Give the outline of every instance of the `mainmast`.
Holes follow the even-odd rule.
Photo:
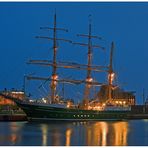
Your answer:
[[[91,23],[89,23],[89,27],[88,42],[88,67],[87,71],[86,82],[92,82],[93,80],[92,76],[91,75],[91,67],[90,69],[92,62],[92,49],[91,44],[92,46],[91,41],[91,37],[92,39],[91,32]],[[89,98],[91,86],[90,84],[86,83],[85,86],[84,95],[83,102],[84,108],[88,108]]]
[[[73,44],[78,44],[83,46],[87,46],[88,47],[87,60],[87,73],[85,81],[86,82],[85,85],[84,95],[83,100],[83,104],[82,104],[84,109],[88,109],[88,106],[90,94],[90,90],[92,85],[90,84],[94,81],[91,75],[92,67],[91,69],[92,65],[92,53],[93,55],[92,49],[95,48],[99,48],[104,49],[103,47],[96,45],[92,45],[92,38],[102,39],[102,38],[97,36],[93,36],[91,33],[91,20],[89,21],[89,25],[88,34],[86,35],[84,34],[80,34],[77,36],[86,37],[88,38],[88,42],[87,44],[83,43],[75,43]]]

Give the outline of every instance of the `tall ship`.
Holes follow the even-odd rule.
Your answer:
[[[105,49],[98,45],[92,45],[92,38],[100,39],[102,38],[91,34],[91,20],[88,28],[88,34],[79,34],[78,36],[87,38],[89,43],[77,43],[61,38],[57,38],[57,31],[63,31],[67,32],[69,30],[61,28],[58,28],[56,22],[56,13],[54,16],[54,23],[53,27],[42,27],[41,29],[53,30],[53,37],[37,36],[37,38],[45,39],[53,41],[53,54],[52,60],[29,60],[28,64],[34,64],[46,66],[52,66],[52,71],[51,76],[46,78],[35,76],[27,76],[27,80],[41,80],[50,82],[50,92],[47,98],[41,101],[34,101],[27,97],[21,100],[14,96],[9,94],[9,92],[1,92],[0,95],[15,102],[22,110],[26,113],[28,120],[76,120],[84,121],[91,120],[117,120],[128,119],[132,115],[132,111],[131,106],[135,104],[135,97],[134,92],[125,92],[115,85],[113,83],[114,78],[115,74],[113,68],[113,62],[114,42],[111,43],[110,56],[110,61],[108,66],[103,66],[93,65],[92,62],[93,53],[92,50],[94,48]],[[86,46],[88,50],[86,59],[87,64],[81,64],[73,62],[67,62],[61,61],[63,62],[57,60],[57,48],[58,50],[57,41],[62,41],[83,46]],[[75,103],[70,99],[61,98],[58,93],[57,88],[58,83],[67,84],[65,83],[79,85],[84,84],[84,92],[82,101],[79,103]],[[60,79],[56,69],[63,68],[77,70],[77,69],[86,71],[86,77],[84,80],[74,79],[65,79],[67,78]],[[99,83],[96,79],[92,77],[92,71],[98,72],[102,71],[107,73],[108,77],[108,83]],[[90,99],[90,94],[93,86],[96,87],[100,87],[100,90],[96,93],[95,97]]]

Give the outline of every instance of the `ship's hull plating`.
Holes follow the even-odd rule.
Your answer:
[[[20,103],[22,104],[18,104],[24,111],[26,114],[29,120],[41,120],[39,121],[46,120],[75,120],[79,121],[96,120],[120,120],[127,119],[127,118],[129,111],[100,111],[86,110],[74,109],[62,108],[52,107],[44,105],[30,104],[24,104]]]
[[[0,93],[0,95],[9,99],[15,102],[26,114],[28,119],[31,120],[37,120],[41,121],[46,120],[76,120],[80,121],[95,120],[118,120],[129,119],[129,115],[131,114],[131,111],[122,111],[118,110],[112,111],[114,110],[104,111],[85,110],[77,109],[72,109],[66,108],[52,107],[48,105],[44,104],[30,103],[28,103],[24,101],[19,100],[16,98]]]

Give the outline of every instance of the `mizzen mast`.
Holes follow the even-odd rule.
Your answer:
[[[52,103],[55,103],[55,95],[57,83],[57,81],[54,81],[58,79],[57,70],[56,61],[57,51],[57,47],[56,34],[56,30],[57,32],[56,27],[56,13],[54,16],[54,21],[53,36],[53,54],[54,52],[53,57],[53,66],[51,79],[52,79],[50,87],[51,89],[51,99]]]
[[[111,45],[110,56],[110,60],[108,74],[108,101],[111,101],[112,99],[112,86],[115,75],[115,73],[113,71],[113,54],[114,46],[114,42],[112,42]]]

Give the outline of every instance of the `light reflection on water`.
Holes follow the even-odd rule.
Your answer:
[[[0,145],[33,145],[38,146],[36,145],[49,146],[72,146],[70,145],[77,146],[83,146],[81,145],[88,146],[117,146],[140,145],[148,145],[148,144],[147,140],[145,140],[148,136],[147,134],[142,132],[141,130],[145,131],[146,130],[148,129],[148,122],[144,120],[137,120],[133,121],[120,121],[116,122],[111,121],[105,122],[107,121],[95,122],[50,122],[46,123],[12,122],[1,122],[0,125]],[[137,133],[139,134],[143,134],[136,142],[134,141]],[[140,130],[138,128],[139,125],[141,125]]]
[[[128,123],[126,122],[122,122],[118,123],[114,123],[113,126],[115,132],[114,137],[115,141],[114,139],[114,145],[117,146],[122,145],[123,146],[127,145],[127,141],[128,127]]]
[[[66,140],[65,144],[66,146],[70,146],[71,142],[70,144],[71,140],[72,128],[71,130],[70,128],[66,130],[66,134],[65,137],[66,135]]]
[[[44,124],[41,125],[42,137],[42,146],[47,146],[47,142],[48,134],[48,125]]]

